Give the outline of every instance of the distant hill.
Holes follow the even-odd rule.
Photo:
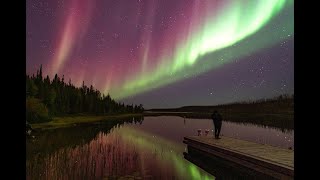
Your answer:
[[[165,115],[172,116],[178,116],[186,118],[205,119],[211,119],[211,115],[215,109],[222,114],[223,120],[227,121],[243,123],[248,123],[259,124],[263,126],[270,126],[278,128],[282,130],[287,129],[294,129],[294,95],[282,95],[277,97],[268,99],[256,100],[258,101],[244,102],[232,103],[228,104],[211,106],[186,106],[178,108],[150,109],[145,111],[145,116],[161,116]],[[148,111],[152,111],[152,113],[148,113]]]
[[[151,109],[145,111],[162,112],[188,112],[207,113],[211,113],[215,110],[216,110],[222,113],[250,113],[277,114],[293,114],[294,110],[294,99],[293,95],[281,95],[279,96],[274,98],[266,99],[261,99],[256,101],[240,102],[233,103],[220,105],[206,106],[185,106],[177,108],[173,108]]]

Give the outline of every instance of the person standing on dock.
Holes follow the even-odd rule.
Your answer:
[[[214,131],[215,139],[220,139],[219,135],[221,130],[222,124],[222,116],[215,110],[213,114],[212,113],[212,118],[214,125],[215,133]]]

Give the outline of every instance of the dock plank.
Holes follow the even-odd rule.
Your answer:
[[[211,136],[190,136],[184,138],[184,141],[187,145],[213,155],[218,155],[223,158],[224,157],[227,159],[234,159],[234,161],[238,161],[240,163],[245,163],[249,162],[248,167],[255,166],[260,167],[265,170],[270,170],[275,172],[279,174],[283,173],[290,176],[293,176],[294,166],[294,151],[292,150],[286,149],[265,144],[261,144],[238,139],[222,136],[221,139],[215,139]]]
[[[294,166],[294,151],[292,150],[276,147],[269,145],[264,144],[260,144],[252,142],[227,137],[223,137],[219,140],[215,139],[211,136],[193,136],[187,138],[204,143],[205,143],[209,145],[230,149],[231,150],[240,152],[248,155],[253,156],[272,161],[276,163],[285,165],[293,168]]]

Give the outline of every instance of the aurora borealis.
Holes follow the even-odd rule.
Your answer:
[[[43,64],[43,72],[52,78],[56,73],[60,76],[64,75],[66,80],[70,78],[75,85],[80,86],[83,80],[87,85],[92,85],[103,93],[108,93],[117,100],[129,103],[143,103],[147,108],[158,107],[173,107],[187,105],[205,105],[268,97],[284,93],[293,93],[293,0],[244,1],[232,0],[225,1],[211,0],[108,0],[102,1],[70,0],[62,1],[46,0],[42,1],[30,0],[27,4],[27,73],[33,74]]]

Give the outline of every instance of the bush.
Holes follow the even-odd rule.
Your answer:
[[[35,98],[27,98],[26,101],[26,120],[31,123],[35,123],[46,122],[50,121],[51,119],[48,114],[48,110],[46,107],[39,99]]]

